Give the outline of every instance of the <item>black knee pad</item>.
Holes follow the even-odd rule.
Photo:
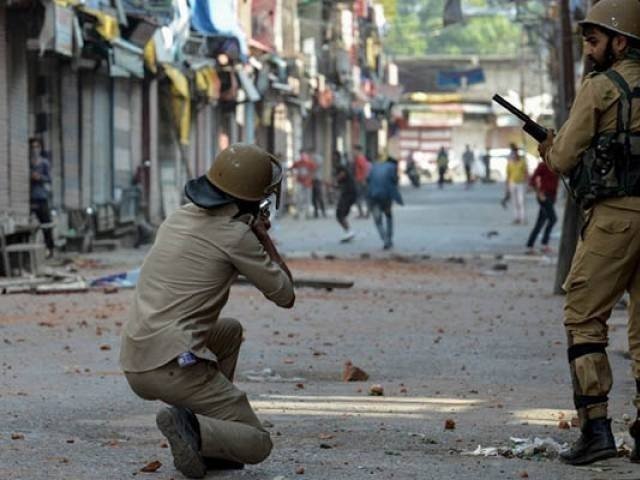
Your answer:
[[[584,343],[571,345],[568,349],[568,360],[570,364],[579,358],[587,355],[600,354],[607,358],[605,343]],[[575,407],[578,409],[586,408],[592,405],[600,404],[608,402],[608,395],[582,395],[574,394],[574,399]],[[579,385],[579,379],[576,380]]]
[[[568,349],[568,359],[569,363],[582,356],[595,353],[599,353],[606,356],[606,343],[583,343],[581,344],[577,344],[571,345]]]

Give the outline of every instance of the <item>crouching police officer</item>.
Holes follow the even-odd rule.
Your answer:
[[[597,69],[586,78],[579,89],[568,119],[554,138],[552,133],[538,149],[548,165],[557,172],[568,175],[578,202],[586,211],[586,221],[564,288],[567,293],[564,322],[568,338],[568,356],[574,392],[574,400],[581,424],[582,435],[562,457],[566,462],[577,465],[615,456],[616,449],[607,412],[608,394],[612,386],[612,375],[605,348],[608,342],[607,321],[614,306],[626,289],[630,293],[629,343],[638,393],[634,402],[640,413],[640,0],[600,0],[581,23],[585,52]],[[640,461],[640,418],[630,429],[636,444],[631,457],[634,462]]]
[[[242,326],[237,320],[218,317],[228,299],[230,288],[239,274],[243,275],[271,301],[283,308],[291,308],[295,300],[291,274],[268,235],[269,220],[259,213],[259,202],[270,195],[279,193],[283,168],[273,156],[253,145],[234,144],[219,154],[207,174],[186,183],[185,192],[190,202],[168,217],[160,227],[154,244],[143,263],[129,320],[123,331],[120,362],[132,390],[144,400],[160,400],[170,405],[160,410],[156,418],[157,426],[169,442],[175,467],[187,477],[202,478],[208,469],[238,468],[263,461],[271,452],[272,442],[247,400],[246,394],[234,387],[233,378],[243,334]]]

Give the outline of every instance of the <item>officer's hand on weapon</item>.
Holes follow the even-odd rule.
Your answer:
[[[538,146],[538,150],[540,157],[544,160],[548,151],[553,144],[554,139],[555,135],[555,130],[549,129],[547,134],[547,138],[542,142]]]
[[[269,236],[268,231],[271,226],[270,219],[263,214],[259,214],[256,218],[252,224],[251,227],[253,231],[260,241],[264,238]]]

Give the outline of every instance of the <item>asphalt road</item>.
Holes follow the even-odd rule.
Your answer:
[[[513,213],[510,205],[504,210],[500,204],[504,191],[504,183],[485,184],[477,183],[467,190],[462,184],[447,184],[441,191],[434,183],[424,184],[418,189],[402,187],[405,206],[394,205],[395,226],[394,253],[415,255],[429,255],[438,257],[465,254],[523,254],[528,235],[536,220],[538,208],[533,192],[526,195],[526,212],[528,223],[524,225],[512,225]],[[345,244],[339,242],[343,232],[334,217],[334,211],[330,210],[326,219],[297,219],[286,217],[275,222],[274,235],[279,241],[283,251],[291,254],[312,252],[344,256],[354,256],[365,252],[374,253],[382,251],[382,243],[371,219],[358,219],[355,206],[349,218],[357,236],[352,242]],[[555,246],[560,236],[561,224],[559,220],[552,237],[551,245]],[[558,215],[561,219],[565,199],[560,198],[557,204]]]
[[[408,256],[385,252],[363,259],[361,254],[376,250],[375,237],[347,245],[346,259],[313,259],[311,253],[329,245],[338,254],[346,246],[317,238],[324,221],[280,221],[280,246],[289,253],[293,275],[353,280],[353,288],[342,290],[298,289],[295,309],[285,311],[271,305],[251,286],[234,286],[224,315],[240,319],[246,331],[236,379],[273,435],[275,449],[267,461],[241,471],[209,474],[208,478],[277,480],[290,479],[511,479],[622,480],[640,477],[639,469],[622,457],[578,469],[538,454],[525,459],[465,455],[479,447],[510,446],[510,437],[551,437],[562,443],[578,436],[576,428],[559,429],[560,421],[570,421],[573,414],[562,318],[562,298],[550,294],[555,268],[550,258],[505,256],[506,269],[495,270],[495,253],[518,252],[527,228],[510,226],[510,216],[494,204],[500,192],[498,186],[480,186],[469,193],[456,186],[441,192],[428,188],[406,194],[405,231],[397,242]],[[20,480],[145,478],[166,480],[183,478],[173,467],[167,445],[153,423],[159,403],[140,400],[129,389],[118,367],[119,337],[131,298],[131,289],[109,294],[99,291],[53,295],[13,294],[0,297],[0,479]],[[616,434],[626,430],[625,415],[634,413],[631,402],[634,385],[625,356],[625,312],[615,311],[610,325],[611,347],[609,351],[615,379],[610,405]],[[88,278],[129,269],[140,265],[145,251],[124,250],[74,258],[73,266]],[[344,362],[351,361],[371,375],[367,382],[345,383],[341,378]],[[162,464],[154,474],[139,471],[152,460]],[[372,384],[382,384],[385,396],[369,396]],[[499,235],[483,241],[483,230],[498,229]],[[464,259],[446,260],[450,253],[465,254]],[[419,218],[429,218],[429,229],[414,221]],[[447,249],[445,230],[455,248]],[[407,232],[426,232],[418,239]]]

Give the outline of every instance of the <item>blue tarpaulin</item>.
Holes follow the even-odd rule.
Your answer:
[[[123,288],[134,288],[137,283],[140,271],[140,267],[139,268],[126,272],[109,275],[97,278],[90,282],[90,287],[96,287],[113,286]]]
[[[237,40],[239,46],[242,59],[248,58],[248,48],[245,34],[242,30],[237,21],[235,4],[235,0],[193,0],[191,8],[192,10],[192,27],[201,34],[216,36],[230,36]]]
[[[482,68],[475,68],[470,70],[458,71],[460,70],[450,71],[439,71],[437,75],[437,86],[440,88],[457,88],[462,86],[463,82],[463,78],[466,79],[466,85],[471,85],[485,82],[485,76]]]

